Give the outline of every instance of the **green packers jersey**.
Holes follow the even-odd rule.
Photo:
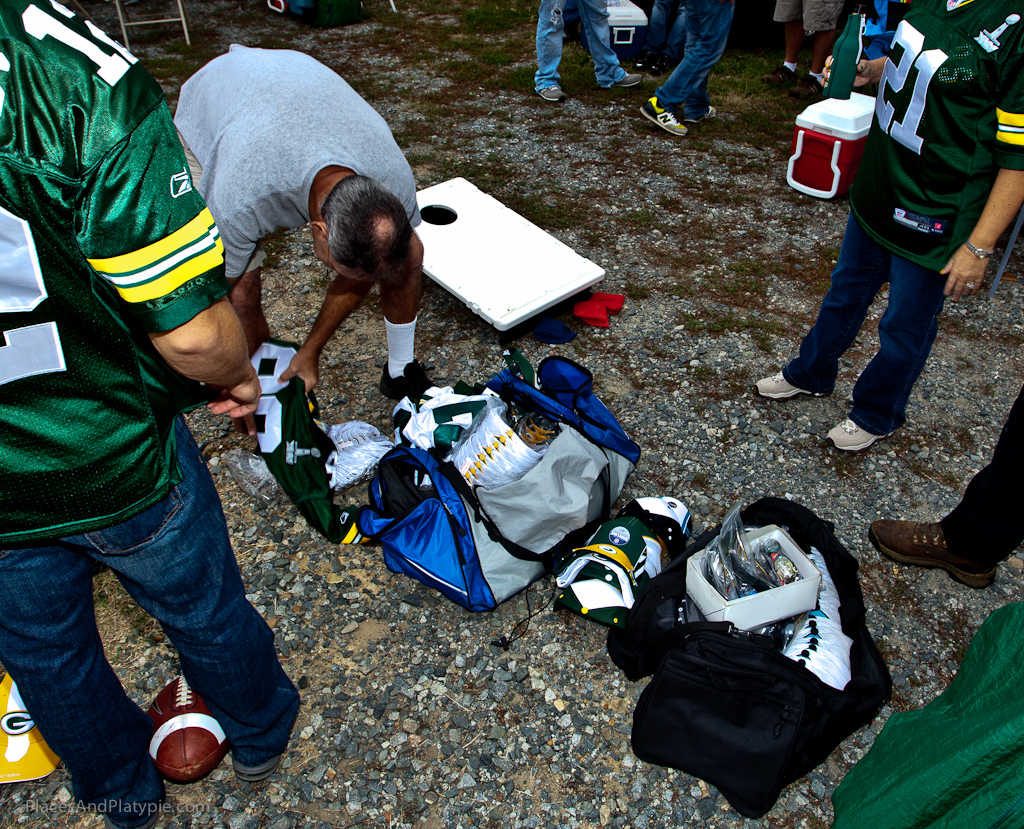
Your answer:
[[[203,400],[201,386],[174,373],[159,357],[147,335],[184,324],[227,292],[221,246],[212,218],[194,189],[160,87],[128,51],[58,3],[47,0],[5,0],[0,6],[0,277],[0,541],[8,544],[69,535],[119,523],[161,499],[179,477],[173,445],[173,417]]]
[[[336,450],[335,444],[318,422],[319,412],[314,394],[306,392],[301,377],[293,377],[288,383],[281,383],[278,378],[287,368],[298,350],[297,345],[272,339],[264,342],[253,355],[252,362],[260,380],[262,395],[254,417],[260,452],[282,491],[292,500],[311,526],[333,543],[346,544],[362,543],[364,539],[357,527],[355,510],[343,510],[333,503],[333,494],[327,464]]]
[[[878,244],[920,265],[939,272],[967,238],[979,218],[999,167],[1024,170],[1024,25],[1017,0],[915,0],[905,18],[899,25],[877,95],[874,119],[851,195],[851,207],[861,226]]]

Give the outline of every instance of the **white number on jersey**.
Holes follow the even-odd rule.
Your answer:
[[[880,127],[894,139],[920,156],[923,140],[917,133],[924,111],[928,86],[938,69],[949,57],[939,49],[923,51],[924,36],[905,20],[900,22],[892,46],[901,45],[904,50],[897,64],[890,60],[885,63],[880,89],[876,101],[875,109]],[[910,102],[902,121],[893,122],[895,111],[893,105],[885,99],[886,88],[891,89],[893,94],[901,92],[911,71],[916,65],[918,72]]]
[[[0,259],[5,265],[0,271],[0,314],[31,311],[47,298],[47,294],[30,228],[27,222],[0,207]],[[4,344],[0,349],[0,385],[29,376],[66,370],[56,322],[47,322],[3,331]]]

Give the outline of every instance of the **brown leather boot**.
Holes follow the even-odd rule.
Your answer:
[[[938,567],[946,570],[957,580],[969,586],[977,588],[986,587],[994,581],[996,566],[987,567],[970,559],[959,556],[948,548],[940,524],[889,520],[877,520],[870,526],[869,537],[874,546],[885,556],[897,562],[927,567]]]

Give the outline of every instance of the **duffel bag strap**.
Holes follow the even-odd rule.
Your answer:
[[[513,557],[530,562],[538,562],[544,565],[546,574],[552,573],[554,568],[554,557],[549,552],[536,553],[515,543],[503,536],[493,521],[483,508],[470,485],[451,462],[438,462],[438,470],[450,482],[462,499],[464,503],[472,512],[472,518],[486,529],[490,539],[499,544]]]

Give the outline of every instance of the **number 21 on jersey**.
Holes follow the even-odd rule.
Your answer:
[[[893,45],[903,46],[903,52],[896,64],[890,59],[885,65],[875,109],[880,127],[895,140],[920,156],[923,139],[917,132],[924,112],[928,87],[939,68],[949,57],[939,49],[923,50],[924,35],[903,19],[898,26]],[[886,88],[890,89],[892,94],[900,93],[904,86],[913,67],[918,70],[910,102],[901,121],[894,121],[895,110],[893,104],[886,100]]]

